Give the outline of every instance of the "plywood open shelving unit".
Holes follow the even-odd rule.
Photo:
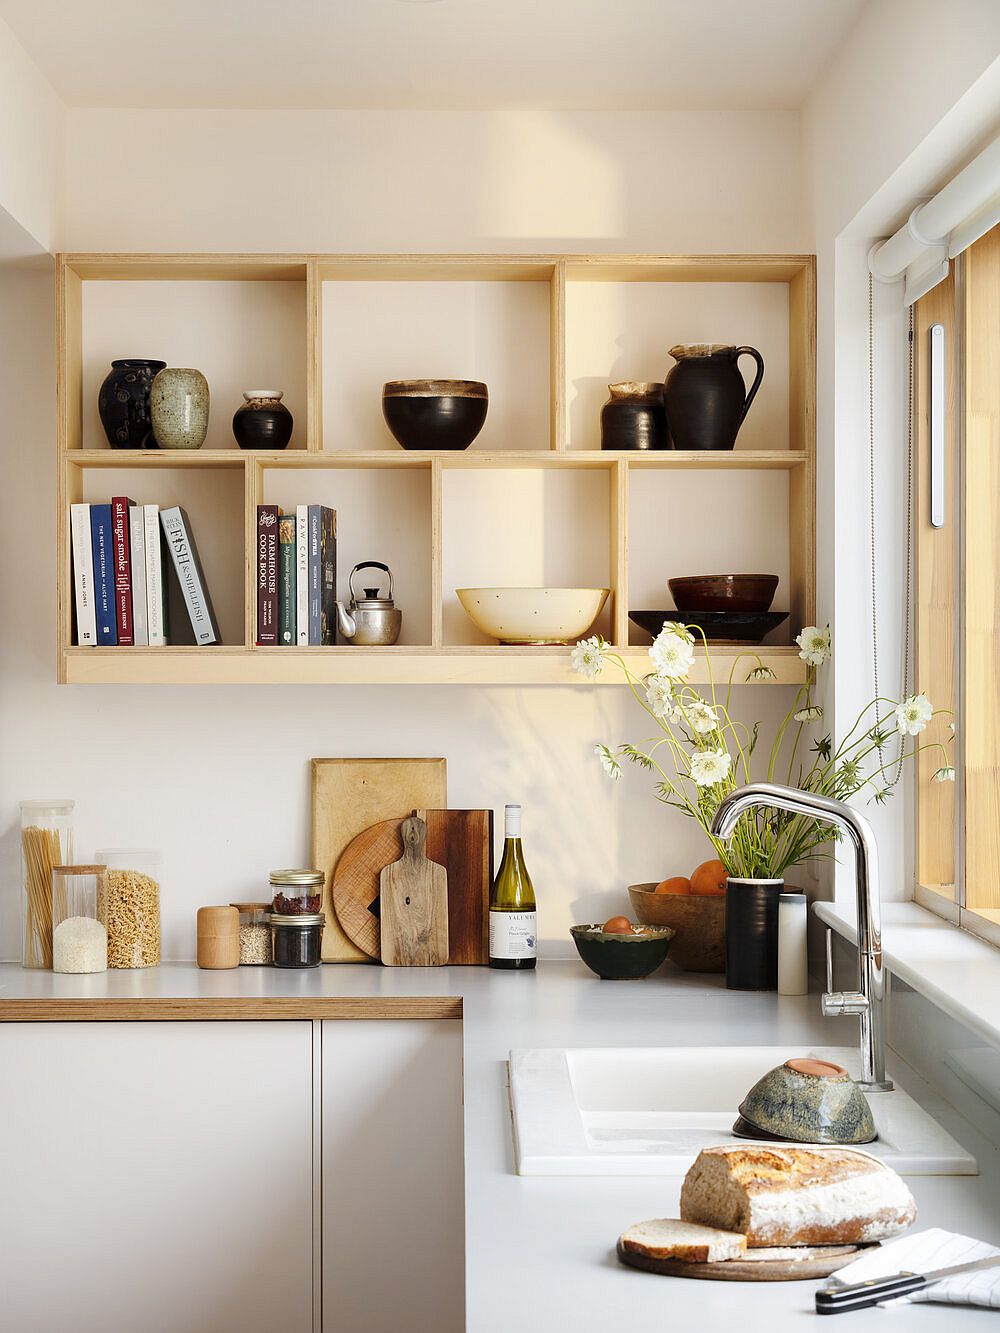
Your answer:
[[[606,477],[607,585],[612,589],[604,629],[636,671],[648,671],[650,659],[628,620],[630,577],[630,485],[652,473],[704,473],[706,514],[710,512],[709,484],[722,474],[787,473],[787,514],[768,516],[787,533],[787,590],[790,633],[815,618],[815,264],[812,256],[497,256],[191,255],[59,255],[57,273],[58,679],[67,684],[308,684],[371,683],[587,684],[568,667],[568,650],[455,642],[450,639],[445,551],[449,524],[446,490],[455,475],[485,472]],[[772,449],[747,448],[721,453],[616,453],[595,448],[588,407],[587,444],[573,437],[567,306],[575,284],[767,284],[787,288],[787,435]],[[393,447],[340,447],[349,432],[333,429],[324,411],[324,389],[331,396],[329,356],[324,362],[324,328],[344,283],[544,284],[547,290],[548,430],[536,449],[508,448],[481,438],[467,452],[417,453]],[[296,403],[296,437],[287,451],[248,453],[235,447],[208,447],[196,452],[110,450],[89,424],[94,366],[106,352],[88,351],[85,303],[87,290],[115,283],[301,284],[303,403]],[[427,488],[427,610],[422,641],[374,650],[346,646],[261,648],[255,645],[255,507],[292,473],[361,473],[405,473]],[[191,495],[214,474],[242,495],[242,530],[231,537],[242,546],[242,638],[219,647],[81,648],[73,646],[69,504],[95,495],[106,470],[127,472],[141,490],[143,474],[181,473]],[[772,681],[791,685],[805,678],[795,647],[782,645],[750,649],[773,673]],[[116,355],[143,355],[130,327],[114,328]],[[726,671],[740,649],[714,647],[716,670]],[[664,329],[663,343],[697,340],[675,327]],[[214,399],[212,411],[227,418],[236,404]],[[343,596],[349,565],[341,559],[338,578]],[[703,657],[698,658],[691,679],[706,679]],[[377,554],[380,539],[376,530],[363,554]],[[379,402],[381,379],[363,387]],[[596,683],[619,683],[618,673],[606,672]],[[746,662],[735,679],[744,680],[754,663]],[[419,373],[444,374],[438,363]]]

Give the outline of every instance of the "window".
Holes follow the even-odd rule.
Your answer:
[[[917,901],[1000,945],[1000,226],[982,237],[953,264],[950,277],[920,300],[915,308],[916,384],[917,678],[936,706],[953,708],[955,783],[933,781],[942,761],[939,750],[920,755],[917,770]],[[943,491],[931,481],[934,402],[942,405]],[[936,717],[925,739],[947,741],[952,720]],[[934,385],[931,346],[936,337],[942,347],[942,372]]]

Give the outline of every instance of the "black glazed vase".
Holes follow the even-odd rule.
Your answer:
[[[653,450],[670,448],[666,414],[663,399],[663,384],[650,382],[621,382],[608,385],[610,397],[601,409],[601,448],[607,450]]]
[[[776,991],[778,983],[778,908],[780,895],[784,892],[784,881],[731,878],[727,879],[726,898],[726,986],[730,989],[753,991]]]
[[[281,401],[283,390],[250,390],[243,393],[244,403],[234,414],[232,425],[234,435],[240,448],[247,450],[278,450],[287,447],[293,431],[293,415]]]
[[[156,374],[167,366],[165,361],[133,358],[113,361],[111,370],[101,385],[98,397],[98,410],[110,447],[116,449],[138,449],[158,447],[152,431],[150,396],[152,381]]]
[[[664,397],[668,427],[675,448],[679,450],[732,450],[740,428],[763,379],[764,363],[760,352],[749,346],[734,347],[715,344],[688,344],[671,347],[670,354],[678,362],[670,370],[665,380]],[[752,357],[756,364],[756,374],[748,392],[737,360],[744,355]]]

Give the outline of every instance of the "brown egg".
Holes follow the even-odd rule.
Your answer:
[[[724,896],[726,891],[726,881],[728,872],[722,862],[718,860],[710,860],[698,866],[691,876],[691,893],[698,896]]]
[[[692,881],[686,877],[677,876],[663,880],[657,885],[654,891],[656,894],[675,895],[690,895],[692,891]]]
[[[633,925],[627,917],[623,916],[616,916],[607,920],[604,924],[602,930],[607,933],[618,934],[634,934]]]

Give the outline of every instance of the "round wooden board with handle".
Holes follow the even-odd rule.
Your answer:
[[[625,1250],[619,1240],[617,1250],[619,1260],[624,1264],[645,1271],[668,1276],[720,1281],[764,1282],[821,1279],[831,1275],[873,1246],[847,1245],[780,1247],[769,1252],[782,1257],[770,1257],[768,1248],[750,1248],[742,1259],[700,1263],[674,1259],[656,1259]]]
[[[332,881],[332,899],[337,918],[347,937],[372,959],[381,960],[379,917],[369,909],[379,894],[380,871],[402,857],[401,818],[382,821],[366,829],[354,837],[344,850],[336,864]]]

